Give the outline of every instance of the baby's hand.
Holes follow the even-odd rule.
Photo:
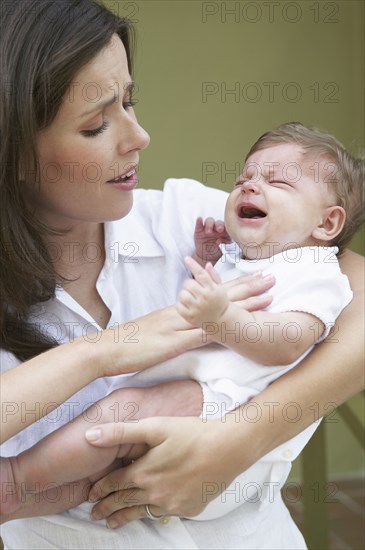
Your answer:
[[[195,326],[201,326],[205,323],[213,322],[218,323],[228,307],[229,303],[226,291],[222,285],[220,278],[213,266],[209,262],[204,269],[191,257],[186,257],[185,260],[186,265],[193,275],[195,280],[189,279],[185,282],[184,287],[179,296],[179,300],[177,304],[177,311],[186,321]]]
[[[203,218],[197,218],[194,235],[195,249],[195,256],[198,262],[202,265],[209,261],[215,263],[220,258],[222,254],[219,247],[219,244],[231,242],[231,239],[227,232],[223,221],[219,220],[216,221],[210,217],[203,222]]]

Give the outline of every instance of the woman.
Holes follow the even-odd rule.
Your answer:
[[[63,3],[43,2],[14,2],[3,20],[2,55],[7,83],[17,83],[10,94],[3,89],[2,131],[8,138],[2,150],[3,245],[7,250],[7,272],[2,281],[4,301],[2,313],[2,368],[6,373],[3,387],[10,424],[8,438],[29,423],[28,430],[16,436],[5,445],[4,454],[20,452],[60,425],[67,422],[108,391],[108,380],[95,378],[129,372],[149,366],[199,344],[199,331],[189,330],[169,309],[120,325],[155,308],[173,303],[185,273],[178,262],[192,245],[192,226],[178,227],[178,235],[149,235],[147,220],[158,212],[177,221],[179,204],[161,197],[161,192],[136,192],[135,217],[125,217],[131,209],[138,153],[148,145],[148,136],[136,122],[131,105],[130,55],[127,25],[88,0]],[[258,444],[244,458],[237,456],[237,434],[235,422],[202,424],[196,419],[158,421],[144,421],[152,436],[145,441],[155,450],[114,476],[138,478],[138,500],[119,513],[124,504],[108,497],[94,509],[121,522],[156,514],[196,515],[204,505],[201,483],[213,480],[219,485],[230,481],[263,454],[307,426],[311,421],[307,412],[299,427],[285,424],[285,436],[275,430],[266,447],[254,429]],[[108,531],[98,524],[90,525],[82,508],[66,514],[6,524],[3,536],[8,547],[116,547],[204,547],[209,546],[252,547],[252,537],[258,542],[258,534],[242,530],[243,519],[239,509],[214,523],[223,532],[210,541],[211,523],[170,520],[170,524],[141,522],[122,532]],[[192,450],[198,462],[219,434],[224,434],[229,450],[224,470],[212,460],[213,467],[206,476],[207,457],[194,480],[185,477],[188,490],[178,488],[184,499],[157,491],[155,473],[152,494],[150,481],[157,462],[167,462],[168,489],[177,481],[173,470],[181,471],[185,453]],[[173,396],[163,388],[155,390],[150,415],[199,415],[202,398],[194,382],[184,381]],[[58,512],[75,505],[76,500],[29,495],[21,514],[6,519]],[[32,380],[33,374],[48,383],[48,388],[36,394],[43,406],[30,413],[28,408],[16,410],[20,395],[14,395],[15,382]],[[209,213],[218,218],[224,203],[221,193],[203,189],[186,198],[192,219],[206,213],[199,205],[209,203]],[[279,501],[276,517],[289,529],[284,538],[288,548],[303,547],[303,542]],[[338,396],[343,400],[360,387],[352,381],[345,391],[338,373],[334,373],[333,391],[322,405]],[[271,511],[268,506],[254,527],[273,525]],[[71,400],[35,426],[34,422],[76,391]],[[143,442],[147,438],[141,422],[129,441]],[[292,375],[296,391],[302,391],[302,405],[306,407],[312,387],[305,392]],[[252,291],[244,289],[238,299],[266,290],[260,281]],[[278,393],[277,399],[292,389],[288,381]],[[141,281],[139,273],[149,265],[148,279]],[[271,545],[282,539],[280,533],[270,534]],[[38,355],[55,345],[55,341],[66,344],[45,354]],[[348,275],[358,264],[349,256]],[[155,291],[163,273],[167,286]],[[194,498],[190,510],[186,503],[189,489]],[[36,402],[27,391],[22,390],[27,403]],[[52,386],[68,377],[66,388]],[[253,306],[265,307],[266,296]],[[136,330],[141,346],[135,351]],[[309,382],[314,370],[308,362]],[[108,492],[111,484],[106,481],[102,490]],[[236,287],[232,288],[232,299],[237,298]],[[173,435],[177,425],[184,431]],[[21,360],[26,362],[12,370]],[[355,360],[354,373],[360,361]]]

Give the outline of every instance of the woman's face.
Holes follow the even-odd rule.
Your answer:
[[[139,164],[139,152],[149,145],[149,136],[137,122],[131,103],[131,82],[125,49],[118,36],[114,35],[109,45],[81,70],[74,79],[57,115],[51,125],[40,132],[38,144],[39,149],[40,183],[39,193],[35,196],[37,216],[43,221],[57,228],[69,228],[80,222],[101,222],[118,219],[126,215],[132,207],[132,191],[138,184],[137,176],[133,170]]]

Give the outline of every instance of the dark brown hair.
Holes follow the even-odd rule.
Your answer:
[[[317,161],[325,159],[331,164],[331,174],[327,180],[337,197],[337,205],[343,207],[346,213],[346,218],[344,226],[341,232],[335,239],[333,244],[337,245],[341,252],[350,241],[356,232],[364,222],[365,216],[364,208],[365,172],[365,162],[363,158],[354,158],[335,137],[314,127],[307,127],[297,121],[283,124],[276,128],[263,134],[254,144],[246,156],[245,162],[256,151],[285,143],[292,143],[297,144],[303,149],[303,155]]]
[[[30,306],[53,298],[58,279],[42,238],[45,233],[52,233],[51,229],[44,226],[37,220],[24,196],[24,184],[21,167],[26,161],[29,172],[33,171],[38,182],[37,137],[39,131],[51,124],[57,113],[75,75],[109,43],[113,34],[118,34],[125,47],[131,74],[133,30],[128,21],[113,14],[101,4],[93,0],[15,0],[1,3],[0,10],[0,61],[1,65],[0,104],[0,209],[1,217],[0,254],[1,262],[0,289],[1,304],[0,319],[1,348],[13,353],[21,360],[26,360],[58,344],[42,333],[41,327],[29,322]]]

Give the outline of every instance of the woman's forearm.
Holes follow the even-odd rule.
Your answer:
[[[251,425],[253,433],[250,461],[252,463],[274,448],[302,431],[314,421],[323,416],[364,388],[364,258],[347,250],[341,261],[341,268],[349,278],[354,295],[352,302],[345,308],[338,319],[333,331],[326,340],[322,343],[294,369],[277,380],[254,398],[255,406],[260,406],[261,419]],[[294,401],[300,408],[301,414],[296,422],[286,421],[285,406]],[[237,414],[225,419],[238,438],[240,433],[237,429]],[[242,405],[239,418],[247,418],[245,411],[248,405]],[[250,429],[250,425],[246,423],[243,437],[247,442],[247,433]]]
[[[99,377],[135,372],[155,365],[189,350],[204,344],[201,329],[193,328],[177,313],[176,308],[172,306],[149,314],[130,322],[102,331],[93,344],[80,337],[70,343],[62,345],[38,356],[8,371],[1,376],[1,388],[2,410],[0,429],[2,443],[54,409],[83,387]],[[264,307],[269,303],[267,296],[261,294],[274,284],[257,277],[243,277],[226,285],[230,299],[242,304],[251,310]],[[32,411],[32,414],[24,414],[24,411]]]
[[[103,374],[96,347],[79,339],[71,343],[60,346],[38,356],[2,374],[0,379],[1,387],[1,408],[0,441],[2,443],[43,416],[48,414],[60,404],[83,387]]]
[[[101,449],[88,445],[84,436],[86,430],[94,425],[88,421],[88,411],[86,413],[52,433],[32,447],[16,457],[0,458],[0,510],[1,522],[27,517],[57,513],[77,505],[86,499],[91,482],[100,478],[113,469],[113,464],[117,457],[129,455],[130,446]],[[113,392],[96,404],[100,422],[137,422],[141,419],[153,416],[197,416],[201,413],[203,398],[199,384],[190,380],[168,382],[148,388],[122,388]],[[44,506],[49,492],[56,486],[60,487],[57,502],[48,504],[48,508]],[[67,453],[60,453],[60,449],[67,449]],[[73,499],[69,498],[71,488]],[[141,454],[147,449],[141,448]],[[33,494],[38,494],[38,500]]]
[[[129,323],[102,332],[96,343],[87,342],[81,336],[70,343],[61,345],[26,362],[6,372],[1,375],[1,393],[2,409],[0,429],[2,443],[14,435],[50,412],[86,385],[99,377],[116,375],[122,373],[138,371],[156,364],[201,344],[201,329],[193,329],[176,313],[175,308],[171,307],[150,314]]]

